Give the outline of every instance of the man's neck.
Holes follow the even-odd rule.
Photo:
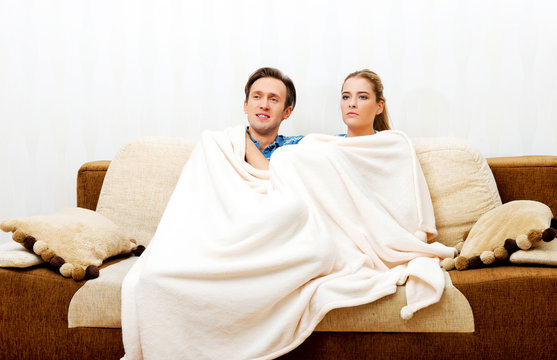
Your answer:
[[[265,134],[263,135],[256,132],[250,126],[250,129],[249,129],[251,137],[255,140],[259,142],[259,149],[262,151],[271,144],[273,143],[277,136],[278,132],[269,134]]]
[[[268,136],[255,140],[259,141],[260,149],[262,151],[271,144],[272,144],[276,137],[276,135],[272,135],[274,136]]]

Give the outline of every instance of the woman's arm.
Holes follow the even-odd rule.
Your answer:
[[[269,162],[251,139],[246,131],[245,137],[246,141],[245,158],[248,163],[254,167],[258,169],[265,170],[269,170]]]

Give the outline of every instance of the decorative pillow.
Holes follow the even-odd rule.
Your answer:
[[[133,252],[138,256],[144,250],[144,246],[137,246],[135,240],[127,238],[114,223],[102,215],[90,210],[79,208],[68,208],[48,216],[37,216],[1,221],[0,228],[6,232],[12,232],[12,238],[29,250],[40,256],[44,262],[48,262],[51,267],[58,270],[64,277],[71,277],[75,280],[81,280],[85,278],[96,278],[99,274],[98,266],[106,259],[112,256]]]
[[[451,138],[417,138],[412,140],[428,186],[434,210],[438,235],[434,240],[449,246],[454,246],[463,239],[463,235],[468,232],[480,217],[485,213],[501,205],[501,201],[493,175],[487,161],[479,151],[463,140]]]
[[[511,263],[522,264],[537,264],[557,266],[557,241],[553,241],[549,242],[543,242],[537,247],[531,250],[527,251],[521,250],[517,251],[510,256],[509,260]],[[557,227],[557,224],[552,225]]]
[[[475,223],[464,241],[456,247],[460,250],[460,255],[455,259],[443,259],[442,266],[447,270],[457,269],[462,270],[489,265],[507,258],[511,254],[519,250],[525,251],[539,246],[542,240],[547,243],[555,238],[555,231],[553,227],[557,227],[557,220],[553,219],[551,209],[546,205],[536,201],[519,200],[509,202],[486,213]]]
[[[8,242],[0,245],[0,267],[10,267],[23,268],[41,264],[44,262],[40,257],[33,253],[31,253],[24,248],[17,244],[13,242]]]

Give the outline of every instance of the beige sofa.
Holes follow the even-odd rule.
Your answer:
[[[312,335],[299,347],[282,358],[289,359],[450,358],[553,358],[557,343],[554,336],[557,322],[554,295],[557,288],[557,268],[540,265],[518,265],[505,263],[494,267],[448,273],[454,287],[447,290],[440,304],[417,313],[412,322],[405,323],[391,314],[398,314],[399,304],[404,299],[402,291],[369,305],[331,312]],[[0,269],[0,357],[4,359],[116,359],[124,355],[118,320],[119,286],[102,284],[108,274],[117,274],[131,258],[120,257],[109,260],[102,266],[100,279],[78,282],[64,278],[44,265],[28,269]],[[431,190],[441,236],[454,241],[489,207],[497,206],[497,200],[505,202],[517,199],[537,200],[547,204],[557,214],[557,156],[503,158],[485,159],[465,144],[448,140],[416,139],[415,146]],[[175,139],[149,139],[135,142],[122,150],[113,161],[97,161],[84,164],[78,172],[77,187],[77,206],[95,209],[125,228],[134,229],[134,236],[148,242],[181,169],[191,150],[191,144]],[[466,209],[454,200],[464,195],[450,193],[453,188],[466,189],[468,198],[485,191],[484,196]],[[99,303],[91,293],[105,291],[111,302]],[[485,181],[480,192],[477,183],[479,178]],[[132,214],[141,214],[140,221]]]

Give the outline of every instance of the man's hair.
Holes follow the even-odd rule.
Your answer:
[[[296,101],[296,92],[295,87],[292,80],[288,76],[284,75],[281,71],[275,68],[267,67],[262,67],[264,68],[257,69],[249,78],[245,86],[245,100],[248,101],[249,96],[251,88],[254,82],[261,78],[269,77],[277,79],[283,82],[287,89],[286,96],[285,105],[284,110],[290,106],[294,109]]]

